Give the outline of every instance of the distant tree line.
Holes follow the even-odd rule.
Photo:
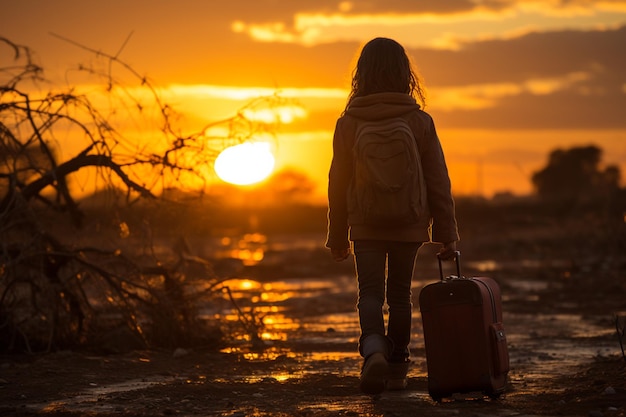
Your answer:
[[[615,165],[602,166],[602,149],[594,145],[553,150],[549,155],[546,166],[533,174],[531,179],[537,194],[544,203],[556,205],[564,209],[568,207],[581,208],[603,208],[608,210],[607,214],[620,217],[626,216],[626,204],[624,191],[621,187],[621,175],[620,168]]]

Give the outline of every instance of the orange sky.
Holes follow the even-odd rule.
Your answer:
[[[345,103],[353,60],[360,46],[375,35],[392,37],[405,45],[428,89],[428,112],[433,116],[447,156],[455,194],[491,194],[508,190],[522,195],[531,191],[530,175],[545,165],[550,150],[594,143],[605,149],[604,162],[619,165],[626,176],[626,0],[590,1],[586,0],[416,1],[236,0],[225,2],[183,0],[175,2],[160,0],[89,2],[74,0],[1,0],[0,36],[33,49],[48,78],[60,85],[81,83],[71,68],[94,61],[94,56],[50,34],[56,34],[110,54],[114,53],[161,88],[164,96],[185,116],[188,126],[197,126],[229,116],[249,100],[260,95],[278,93],[298,101],[303,111],[280,131],[276,145],[276,168],[296,167],[318,182],[317,198],[324,199],[334,124]],[[0,61],[10,63],[11,51],[0,46]]]

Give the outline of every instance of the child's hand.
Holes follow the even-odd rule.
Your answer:
[[[455,258],[456,254],[456,241],[452,241],[454,242],[450,242],[443,244],[443,246],[440,250],[437,255],[440,259],[445,260],[451,260]]]

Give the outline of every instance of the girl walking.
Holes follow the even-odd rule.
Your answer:
[[[374,38],[363,47],[353,74],[351,92],[345,109],[336,124],[333,142],[333,157],[329,173],[328,200],[328,232],[326,245],[335,261],[345,260],[354,251],[358,288],[358,309],[361,332],[358,350],[364,359],[360,380],[360,389],[366,394],[377,394],[386,389],[402,389],[406,387],[406,377],[410,361],[409,348],[412,316],[411,283],[418,249],[426,242],[437,242],[443,245],[438,255],[443,259],[453,258],[458,236],[454,202],[451,193],[451,186],[443,151],[431,116],[422,110],[425,103],[424,92],[403,47],[395,41],[387,38]],[[356,181],[355,167],[357,155],[354,151],[357,134],[365,123],[389,121],[397,124],[398,120],[407,124],[416,143],[421,167],[418,171],[423,178],[425,189],[425,208],[417,217],[401,222],[370,222],[356,209],[372,203],[363,200],[362,181]],[[385,327],[383,308],[386,301],[388,308],[388,321]]]

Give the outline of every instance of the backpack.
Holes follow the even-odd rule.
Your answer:
[[[426,189],[419,152],[415,137],[406,120],[401,118],[395,118],[371,122],[358,123],[353,149],[354,163],[354,173],[349,187],[348,208],[349,215],[353,223],[383,226],[397,226],[415,224],[426,211]]]

